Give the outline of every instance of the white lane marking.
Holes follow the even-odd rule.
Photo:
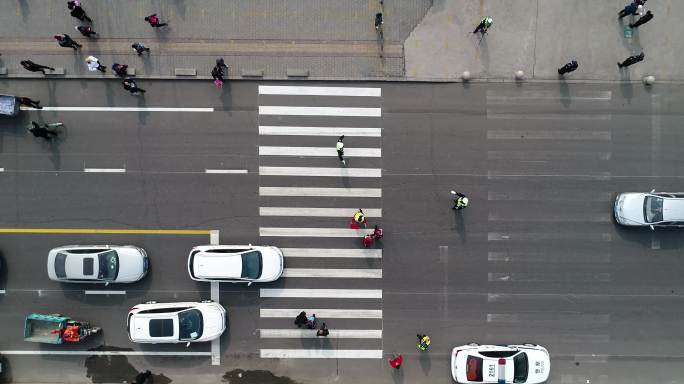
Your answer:
[[[214,108],[179,108],[157,107],[43,107],[41,111],[63,111],[86,112],[214,112]]]
[[[259,156],[309,156],[332,157],[338,157],[335,147],[294,147],[272,146],[259,146]],[[344,148],[344,157],[370,157],[377,158],[381,157],[381,148]]]
[[[373,231],[373,228],[358,229],[336,228],[306,228],[284,227],[259,227],[259,235],[263,237],[271,236],[274,237],[300,237],[304,238],[309,237],[334,237],[359,238],[359,246],[361,243],[361,238]]]
[[[334,318],[382,319],[382,310],[360,309],[332,309],[310,308],[286,309],[266,309],[262,308],[260,311],[260,317],[265,318],[294,318],[302,311],[309,313],[316,314],[318,317],[327,319]]]
[[[123,290],[85,290],[85,294],[88,295],[117,295],[125,295],[127,291]]]
[[[539,263],[543,262],[552,263],[609,263],[611,259],[611,254],[604,251],[591,250],[586,252],[578,251],[563,251],[549,252],[541,251],[506,251],[488,252],[488,261],[493,262],[531,263]]]
[[[0,172],[4,172],[5,169],[4,168],[0,168]]]
[[[263,176],[299,176],[322,177],[373,177],[378,178],[382,176],[382,172],[380,168],[366,168],[326,167],[275,167],[259,166],[259,174]]]
[[[284,268],[282,276],[287,277],[325,278],[382,278],[382,269],[343,269],[323,268],[319,269],[315,268]]]
[[[612,201],[612,192],[588,191],[573,190],[553,191],[537,190],[515,191],[508,190],[506,191],[488,191],[488,200],[493,201],[571,201],[584,203],[589,202],[608,202]]]
[[[125,173],[127,169],[123,168],[84,168],[84,172],[89,173]]]
[[[280,359],[289,358],[320,358],[339,359],[343,358],[348,359],[379,359],[383,357],[383,350],[350,350],[328,349],[260,349],[260,358],[276,358]]]
[[[522,100],[529,99],[533,100],[537,99],[546,100],[589,100],[589,101],[598,100],[608,101],[612,99],[612,91],[582,90],[573,90],[572,94],[566,95],[568,96],[560,95],[557,91],[549,90],[512,90],[488,90],[486,93],[486,98],[489,103],[490,100],[502,100],[510,102],[514,102],[518,100]]]
[[[610,160],[612,156],[612,152],[584,151],[488,151],[487,156],[488,160],[542,160],[546,161],[565,160],[569,160],[573,161],[580,160]]]
[[[2,295],[6,294],[6,291],[5,290],[0,290],[0,294],[4,294]]]
[[[547,216],[534,217],[530,216],[526,217],[521,216],[518,212],[512,212],[504,214],[496,212],[489,212],[488,217],[488,221],[511,222],[530,222],[547,223],[594,222],[612,222],[612,215],[609,213],[602,213],[588,214],[584,212],[575,211],[572,215],[567,214],[564,216],[559,217]]]
[[[382,249],[349,249],[315,248],[280,248],[285,257],[325,258],[382,258]]]
[[[575,355],[574,356],[574,361],[580,363],[588,364],[589,363],[607,363],[609,355],[593,354],[577,354]]]
[[[382,299],[382,290],[370,289],[288,289],[274,288],[270,289],[262,288],[260,291],[260,297],[264,298],[265,297],[282,298],[286,297],[291,298],[349,298],[372,299]]]
[[[661,248],[660,239],[657,238],[655,233],[653,231],[651,234],[651,249],[656,250],[660,249]]]
[[[319,197],[353,197],[374,198],[378,198],[382,197],[382,189],[378,188],[326,188],[304,187],[259,187],[259,196],[282,196]]]
[[[487,139],[492,140],[587,140],[610,141],[612,136],[610,131],[581,131],[577,130],[573,131],[548,131],[520,130],[487,130]]]
[[[259,329],[260,338],[320,338],[316,336],[317,330],[313,329]],[[382,330],[354,329],[330,329],[327,338],[341,338],[364,339],[382,339]]]
[[[593,241],[608,242],[612,241],[612,235],[608,233],[592,232],[594,233],[577,233],[557,232],[553,233],[539,232],[518,232],[512,233],[488,232],[488,241],[531,241],[554,240],[589,241]]]
[[[545,114],[521,113],[499,112],[494,110],[494,108],[487,108],[487,119],[511,119],[515,120],[519,119],[534,120],[597,120],[604,121],[612,119],[612,114],[595,114],[587,112],[579,112],[564,114],[551,113]]]
[[[340,116],[363,117],[381,117],[381,108],[357,107],[312,107],[290,106],[259,106],[258,115],[283,115],[306,116]]]
[[[557,323],[560,314],[564,320],[577,326],[581,325],[596,324],[606,324],[610,323],[610,315],[606,314],[573,313],[569,312],[541,312],[537,311],[533,313],[488,313],[486,319],[487,323],[519,323],[528,324],[551,323]]]
[[[381,137],[381,128],[365,128],[343,127],[325,127],[303,126],[259,126],[259,135],[283,135],[306,136],[329,136],[338,137],[342,135],[350,137]]]
[[[60,350],[0,350],[0,354],[9,355],[61,355],[84,356],[210,356],[210,352],[182,352],[160,351],[92,351]]]
[[[347,217],[351,218],[358,210],[358,208],[319,208],[297,207],[259,207],[259,216],[288,216],[321,217]],[[382,209],[362,208],[365,216],[371,218],[375,218],[382,217]]]
[[[210,230],[210,245],[219,245],[220,243],[220,231],[218,230]]]
[[[243,169],[245,170],[235,169],[205,169],[205,173],[210,174],[247,174],[249,170]]]
[[[270,86],[260,85],[258,88],[259,94],[270,95],[301,95],[324,96],[356,96],[381,97],[381,88],[346,87],[325,87],[303,86]]]
[[[578,272],[576,273],[488,273],[488,282],[565,282],[570,283],[574,282],[579,283],[594,283],[598,282],[603,283],[611,282],[611,273],[606,273]]]

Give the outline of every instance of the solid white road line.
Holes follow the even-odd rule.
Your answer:
[[[612,136],[610,131],[581,131],[577,130],[571,131],[544,131],[522,130],[487,130],[487,139],[492,140],[587,140],[610,141]]]
[[[382,319],[382,310],[360,309],[332,309],[310,308],[284,309],[266,309],[262,308],[260,311],[260,317],[265,318],[294,318],[302,311],[309,313],[316,314],[318,317],[327,319],[334,318]]]
[[[125,295],[127,291],[123,290],[85,290],[85,294],[88,295]]]
[[[271,146],[259,146],[259,156],[308,156],[331,157],[337,157],[337,150],[333,147],[293,147]],[[344,148],[344,157],[372,157],[377,158],[381,157],[381,148]]]
[[[275,167],[259,166],[259,174],[263,176],[299,176],[322,177],[373,177],[378,178],[382,176],[382,172],[380,168],[366,168],[326,167]]]
[[[358,210],[358,208],[319,208],[297,207],[259,207],[259,216],[287,216],[322,217],[347,217],[351,218]],[[382,217],[382,209],[362,208],[365,216],[371,218],[375,218]]]
[[[247,174],[249,170],[245,170],[233,169],[235,170],[227,169],[205,169],[205,173],[212,174]]]
[[[259,115],[283,115],[306,116],[339,116],[362,117],[381,117],[381,108],[355,107],[312,107],[290,106],[259,106]]]
[[[156,107],[43,107],[41,111],[63,111],[86,112],[214,112],[214,108],[178,108]]]
[[[568,283],[609,283],[611,280],[611,273],[605,273],[579,272],[575,273],[522,273],[488,273],[488,282],[516,282],[539,283],[545,282]]]
[[[220,231],[218,230],[211,230],[210,233],[210,245],[219,245],[220,243]]]
[[[125,173],[127,169],[123,168],[116,168],[118,169],[112,168],[84,168],[84,172],[89,173]]]
[[[259,94],[270,95],[296,95],[319,96],[356,96],[379,97],[381,96],[381,88],[346,87],[325,87],[303,86],[270,86],[260,85],[258,88]]]
[[[381,137],[381,128],[364,128],[342,127],[324,127],[302,126],[259,126],[259,135],[282,135],[305,136],[329,136],[338,137],[342,135],[353,137]]]
[[[284,268],[282,276],[287,277],[325,278],[382,278],[382,269],[343,269],[323,268],[319,269],[315,268]]]
[[[277,358],[281,359],[286,358],[323,358],[338,359],[342,358],[353,359],[378,359],[382,358],[383,350],[349,350],[327,349],[260,349],[260,358]]]
[[[4,172],[5,169],[4,168],[0,168],[0,172]]]
[[[284,289],[276,288],[268,289],[262,288],[260,291],[260,297],[286,298],[349,298],[372,299],[382,299],[382,290],[370,289]]]
[[[316,336],[317,330],[313,329],[259,329],[260,338],[319,338]],[[330,329],[327,338],[341,338],[364,339],[382,339],[382,330],[354,329]]]
[[[353,198],[357,197],[366,198],[378,198],[382,197],[382,189],[378,188],[326,188],[304,187],[259,187],[259,196],[282,196],[319,197],[348,197]]]
[[[6,291],[4,290],[0,290],[0,294],[6,294]]]
[[[382,258],[382,249],[351,249],[305,248],[280,248],[285,257],[325,258]]]
[[[0,354],[7,355],[61,355],[84,356],[210,356],[210,352],[183,352],[161,351],[90,351],[60,350],[0,350]]]
[[[306,228],[284,227],[259,227],[259,235],[263,237],[269,236],[276,237],[300,237],[304,238],[311,237],[334,237],[359,238],[359,244],[361,244],[361,238],[372,232],[372,228],[359,229],[337,228]]]
[[[486,319],[487,323],[503,323],[518,324],[522,323],[527,325],[543,323],[558,323],[559,312],[538,312],[532,313],[488,313]],[[562,312],[563,320],[576,326],[585,326],[589,324],[610,324],[610,314],[574,313]]]

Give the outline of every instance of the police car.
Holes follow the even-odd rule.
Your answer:
[[[451,361],[452,378],[458,383],[496,383],[500,384],[519,383],[535,384],[544,382],[549,378],[550,360],[548,352],[544,347],[534,344],[510,345],[481,345],[473,343],[456,347],[452,350]]]

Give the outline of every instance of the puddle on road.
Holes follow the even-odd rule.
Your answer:
[[[275,376],[272,372],[264,370],[253,370],[247,371],[239,369],[226,372],[223,376],[223,381],[232,384],[297,384],[297,382],[287,377],[279,376]]]
[[[86,376],[91,379],[93,383],[130,383],[134,382],[137,374],[140,373],[134,366],[129,363],[127,356],[119,355],[107,355],[103,356],[91,356],[85,359],[85,366],[87,370]],[[146,382],[150,384],[169,384],[172,380],[163,375],[153,373]],[[88,351],[131,351],[134,349],[106,346],[102,346],[90,349]]]

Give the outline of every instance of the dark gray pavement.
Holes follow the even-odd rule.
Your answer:
[[[7,213],[0,217],[0,227],[83,228],[219,229],[222,243],[267,242],[283,247],[349,248],[356,238],[259,237],[262,226],[340,228],[339,219],[324,217],[259,217],[259,206],[339,207],[371,204],[368,198],[259,197],[259,187],[296,186],[382,188],[382,225],[385,230],[382,261],[287,258],[286,268],[382,268],[382,280],[286,277],[266,286],[221,285],[220,302],[230,310],[230,330],[221,339],[221,366],[211,366],[209,357],[7,355],[11,382],[124,382],[136,371],[151,369],[159,382],[212,383],[244,372],[244,382],[278,382],[403,383],[450,383],[449,362],[451,347],[469,342],[492,343],[536,342],[550,349],[552,383],[680,383],[684,343],[681,231],[620,228],[612,221],[612,199],[621,191],[682,190],[680,86],[660,86],[648,92],[639,86],[587,85],[382,85],[382,99],[369,101],[355,97],[257,96],[257,83],[233,83],[230,89],[210,93],[202,82],[146,82],[145,107],[215,107],[213,113],[146,112],[23,112],[19,118],[0,121],[0,204]],[[209,287],[186,278],[185,261],[190,246],[208,242],[207,236],[129,235],[1,234],[0,241],[3,263],[0,300],[1,350],[52,350],[20,341],[21,321],[26,312],[65,309],[104,327],[104,333],[78,348],[131,351],[208,352],[210,345],[142,347],[128,342],[123,328],[125,313],[131,306],[148,299],[193,300],[209,296]],[[152,257],[152,274],[138,284],[106,288],[126,290],[126,295],[103,297],[83,295],[84,287],[50,283],[45,274],[45,255],[51,246],[86,241],[144,245]],[[335,137],[305,136],[259,136],[257,127],[264,124],[297,126],[376,126],[382,128],[382,137],[348,137],[345,148],[382,147],[382,158],[351,159],[354,168],[383,168],[381,180],[259,175],[259,166],[337,167],[336,157],[258,156],[258,146],[331,146]],[[330,329],[382,329],[382,340],[369,342],[351,338],[320,340],[259,338],[259,328],[290,328],[292,319],[261,318],[260,309],[293,307],[377,309],[383,310],[382,319],[330,319]],[[46,106],[138,106],[140,101],[107,82],[20,80],[7,85],[9,91],[41,99]],[[260,359],[263,348],[364,349],[370,344],[381,348],[384,358],[394,351],[405,354],[405,364],[398,373],[390,370],[385,359]],[[258,105],[353,107],[382,107],[381,119],[308,116],[259,116]],[[382,299],[260,298],[260,288],[382,289]],[[65,122],[66,133],[53,148],[25,133],[23,126],[31,119]],[[455,214],[450,208],[449,189],[465,192],[471,199],[470,207]],[[116,167],[125,162],[126,174],[85,174],[83,167]],[[427,354],[415,350],[416,332],[427,332],[434,340]],[[204,174],[206,168],[248,169],[248,174]]]

